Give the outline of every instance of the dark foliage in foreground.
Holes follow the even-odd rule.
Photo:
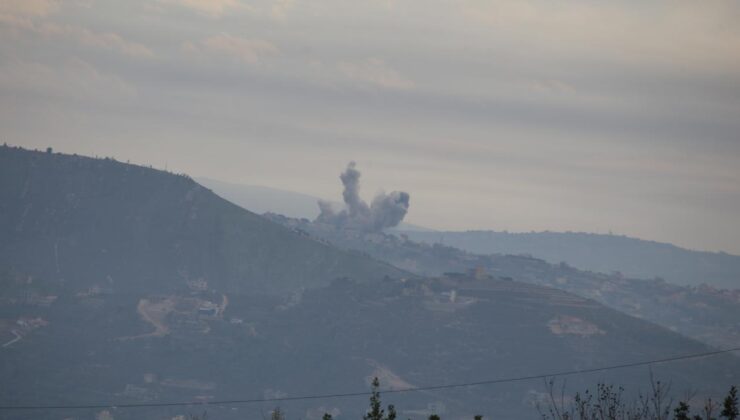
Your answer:
[[[710,397],[706,397],[699,405],[698,409],[692,410],[691,401],[694,396],[688,395],[674,405],[674,400],[669,397],[670,385],[650,379],[650,391],[646,394],[640,394],[635,400],[629,401],[624,397],[624,388],[601,383],[597,385],[596,390],[586,390],[583,394],[578,393],[572,398],[566,397],[562,388],[558,396],[552,380],[546,383],[548,400],[544,405],[537,405],[543,420],[703,420],[716,420],[721,419],[736,420],[738,416],[737,388],[732,386],[722,404],[719,404]],[[716,413],[721,409],[718,418]]]
[[[578,393],[571,399],[566,400],[564,389],[556,396],[554,379],[546,383],[549,400],[544,408],[538,405],[538,409],[543,420],[714,420],[722,419],[737,420],[739,416],[737,390],[736,386],[732,386],[722,404],[718,404],[709,397],[703,401],[697,413],[692,415],[691,404],[692,396],[688,396],[674,406],[673,399],[669,397],[670,386],[655,380],[651,376],[649,393],[639,395],[636,400],[629,402],[624,398],[624,389],[620,387],[616,388],[612,385],[598,384],[595,391],[587,390],[582,394]],[[394,420],[397,416],[393,405],[388,405],[388,413],[385,417],[381,407],[378,378],[374,378],[372,385],[372,394],[370,400],[370,410],[362,419],[367,420]],[[438,414],[432,414],[427,420],[442,420]],[[483,415],[475,415],[473,420],[483,420]],[[329,420],[333,417],[327,413],[323,419]],[[718,418],[714,414],[721,408]]]
[[[540,405],[537,407],[543,420],[717,420],[721,419],[734,420],[740,419],[736,386],[731,387],[721,405],[708,397],[703,401],[697,413],[692,415],[690,402],[693,398],[689,395],[674,406],[673,401],[668,395],[670,391],[670,386],[655,380],[651,376],[650,391],[647,395],[640,394],[636,400],[628,402],[624,397],[624,388],[600,383],[595,390],[586,390],[583,394],[577,393],[572,399],[565,396],[564,387],[557,393],[554,380],[546,382],[548,400],[544,407]],[[376,376],[371,383],[372,389],[369,408],[362,420],[396,420],[397,414],[394,405],[388,405],[386,409],[382,408],[379,389],[379,380]],[[285,416],[278,406],[271,414],[271,420],[285,420]],[[202,416],[190,416],[188,420],[205,420],[207,417],[205,412]],[[431,414],[427,420],[443,420],[438,414]],[[321,420],[333,420],[333,416],[326,412]],[[483,415],[475,415],[473,420],[483,420]],[[714,414],[721,408],[718,418]]]

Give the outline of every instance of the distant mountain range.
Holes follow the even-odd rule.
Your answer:
[[[262,398],[277,399],[314,394],[354,392],[367,389],[368,379],[378,376],[384,388],[400,389],[592,368],[708,351],[708,346],[670,330],[611,309],[593,300],[535,283],[545,272],[533,270],[539,263],[511,256],[493,262],[487,274],[475,268],[481,258],[456,250],[451,261],[446,247],[415,244],[433,253],[403,255],[411,248],[397,248],[399,268],[300,228],[261,217],[224,200],[187,177],[113,161],[0,147],[0,382],[2,406],[107,404],[114,419],[163,419],[208,410],[209,418],[228,419],[259,418],[278,403],[290,418],[319,419],[326,410],[340,418],[358,418],[367,406],[367,398],[338,398],[245,405],[198,405],[209,401]],[[541,381],[519,381],[498,385],[384,395],[384,403],[395,403],[404,418],[424,418],[435,412],[445,417],[536,418],[535,404],[546,399]],[[657,378],[672,382],[677,394],[692,388],[701,395],[725,393],[728,385],[740,381],[740,358],[729,355],[652,366]],[[568,377],[568,392],[602,381],[643,389],[650,373],[643,366]],[[2,411],[3,419],[103,417],[101,409],[58,409],[51,416],[47,410]],[[193,402],[192,406],[124,408],[123,403]],[[460,272],[428,276],[421,273],[441,268],[454,259]],[[358,238],[369,245],[386,239],[379,234]],[[566,281],[577,284],[583,274],[567,271]],[[506,273],[522,273],[522,281]]]
[[[677,284],[690,285],[708,284],[713,286],[736,289],[740,287],[740,256],[720,253],[687,250],[670,244],[637,239],[624,236],[583,233],[534,232],[530,233],[515,233],[488,231],[444,232],[428,232],[408,231],[404,233],[411,239],[422,242],[444,244],[479,254],[508,254],[531,255],[554,263],[565,262],[581,269],[606,273],[619,272],[628,277],[650,279],[658,277]]]
[[[497,254],[530,255],[556,264],[564,262],[581,269],[604,273],[619,272],[625,276],[633,278],[653,279],[658,277],[677,284],[688,285],[708,284],[716,287],[740,288],[740,256],[723,253],[706,252],[689,250],[669,244],[621,236],[587,233],[551,232],[514,233],[490,231],[439,231],[405,223],[389,232],[406,235],[415,241],[448,245],[477,254]],[[260,214],[270,212],[294,218],[305,218],[313,221],[318,214],[317,197],[278,189],[221,182],[199,177],[198,181],[226,199]]]

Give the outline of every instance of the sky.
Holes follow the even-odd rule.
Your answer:
[[[126,0],[0,0],[0,141],[19,146],[115,158],[224,181],[273,187],[339,200],[339,174],[352,159],[363,173],[363,193],[368,201],[378,191],[403,190],[412,194],[407,222],[438,229],[488,229],[518,231],[580,231],[621,234],[672,243],[693,249],[740,253],[740,24],[740,1],[541,0]]]

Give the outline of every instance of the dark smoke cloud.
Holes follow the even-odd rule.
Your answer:
[[[397,226],[403,219],[408,211],[410,196],[405,192],[394,191],[388,194],[382,193],[377,195],[369,205],[361,199],[359,194],[361,173],[357,170],[355,162],[350,162],[346,169],[340,176],[344,188],[343,193],[343,198],[346,208],[338,212],[333,210],[330,203],[325,201],[319,201],[320,214],[316,220],[317,222],[330,224],[342,228],[349,228],[373,232],[379,231],[385,228]]]

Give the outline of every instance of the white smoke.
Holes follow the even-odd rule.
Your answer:
[[[410,196],[407,192],[394,191],[388,194],[382,193],[377,195],[369,205],[360,198],[359,191],[360,186],[359,181],[361,174],[356,168],[356,162],[350,162],[345,171],[339,176],[344,187],[343,198],[346,208],[336,212],[328,201],[319,201],[320,215],[316,218],[317,222],[330,224],[342,228],[349,228],[373,232],[381,231],[382,229],[397,226],[403,219],[408,211]]]

